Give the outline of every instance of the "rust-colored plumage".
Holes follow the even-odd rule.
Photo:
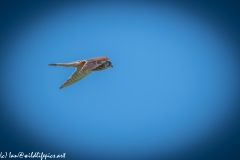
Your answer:
[[[60,87],[60,89],[70,85],[74,83],[75,83],[83,78],[89,74],[94,71],[98,71],[106,69],[110,67],[113,67],[111,62],[110,62],[108,57],[104,56],[100,57],[98,57],[85,60],[81,60],[73,62],[64,63],[60,63],[48,64],[50,66],[63,66],[67,67],[72,66],[70,67],[75,67],[76,69],[72,74]]]

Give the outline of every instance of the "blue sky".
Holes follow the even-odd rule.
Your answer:
[[[232,56],[233,50],[224,35],[211,25],[199,17],[192,16],[188,13],[170,6],[157,7],[149,4],[126,5],[110,4],[95,4],[67,6],[44,12],[36,18],[21,27],[12,38],[11,44],[7,47],[5,61],[7,68],[3,78],[4,83],[3,90],[13,106],[8,110],[19,127],[43,142],[46,146],[63,150],[67,153],[78,153],[93,154],[97,156],[145,156],[158,153],[162,154],[173,153],[192,146],[218,132],[234,111],[230,106],[236,96],[238,83],[236,59]],[[68,62],[100,56],[108,56],[115,67],[104,71],[93,73],[77,83],[59,91],[59,87],[72,73],[75,68],[61,67],[48,67],[47,63]]]

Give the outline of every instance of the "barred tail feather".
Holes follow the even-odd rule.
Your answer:
[[[73,62],[71,63],[58,63],[48,64],[48,66],[63,66],[67,67],[71,66],[75,67],[74,66],[77,64]]]
[[[57,66],[57,64],[48,64],[48,66]]]

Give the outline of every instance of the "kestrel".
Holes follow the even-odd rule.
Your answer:
[[[74,83],[75,83],[91,73],[91,72],[96,71],[98,71],[106,69],[110,67],[113,67],[111,62],[107,60],[109,60],[110,59],[106,56],[101,56],[103,57],[98,57],[85,60],[80,60],[73,62],[64,63],[60,63],[48,64],[48,66],[61,66],[70,67],[74,67],[76,68],[74,72],[72,74],[60,87],[60,89],[61,89]]]

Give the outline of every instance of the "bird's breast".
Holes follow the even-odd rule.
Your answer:
[[[94,71],[98,71],[106,69],[105,65],[101,65],[96,68],[92,70]]]

